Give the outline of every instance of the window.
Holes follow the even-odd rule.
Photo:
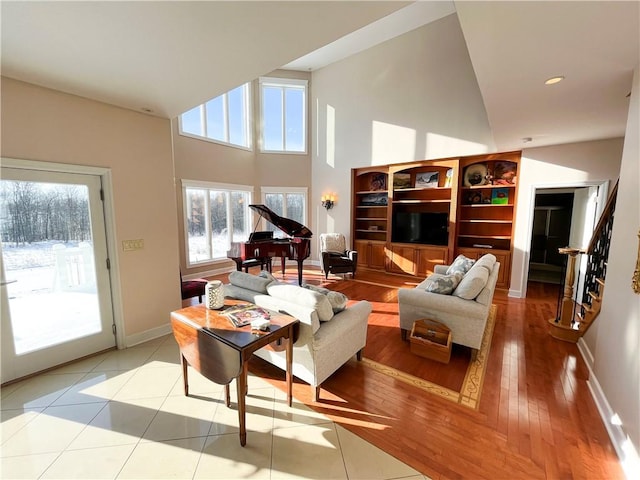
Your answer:
[[[264,204],[274,212],[281,216],[295,221],[305,226],[306,217],[307,189],[302,187],[262,187],[262,195]],[[286,234],[267,221],[264,229],[274,232],[274,237],[286,237]]]
[[[306,116],[307,80],[285,79],[262,77],[260,81],[262,125],[261,132],[261,151],[266,152],[277,152],[306,153]]]
[[[192,265],[206,263],[225,258],[232,242],[242,242],[247,240],[251,229],[251,212],[248,206],[251,202],[251,195],[252,187],[248,186],[209,183],[183,180],[183,195],[187,264]]]
[[[232,90],[186,112],[181,115],[179,124],[180,134],[210,140],[217,142],[249,149],[251,145],[251,138],[249,124],[250,119],[249,112],[249,84],[245,84]]]

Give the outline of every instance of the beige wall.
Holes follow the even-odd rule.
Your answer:
[[[494,145],[485,110],[457,17],[451,15],[313,73],[312,104],[314,124],[312,190],[315,232],[338,231],[350,236],[350,178],[352,168],[357,167],[493,151]],[[328,212],[319,206],[320,196],[326,192],[337,193],[337,205]]]
[[[253,81],[252,88],[254,129],[253,133],[254,145],[252,152],[178,134],[178,119],[173,120],[173,136],[175,163],[176,193],[178,208],[178,224],[180,251],[180,263],[184,273],[188,275],[230,268],[234,264],[227,260],[188,269],[186,265],[183,205],[181,183],[182,179],[254,186],[253,199],[254,203],[262,203],[260,197],[260,187],[274,186],[297,187],[309,187],[311,175],[311,154],[261,154],[257,146],[258,138],[257,119],[259,119],[259,92],[258,81]],[[275,77],[304,79],[309,80],[310,75],[304,72],[277,71],[264,75]],[[309,113],[306,122],[310,121]]]
[[[166,327],[168,323],[168,312],[180,307],[178,264],[178,252],[170,127],[170,121],[24,83],[2,77],[2,140],[1,153],[3,157],[109,168],[112,175],[116,246],[126,239],[144,239],[144,250],[129,252],[109,252],[118,269],[121,284],[113,287],[119,291],[122,301],[121,309],[127,343],[152,329]]]

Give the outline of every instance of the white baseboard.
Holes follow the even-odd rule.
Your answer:
[[[508,293],[508,297],[515,298],[523,298],[523,295],[521,290],[509,289]]]
[[[125,337],[125,348],[128,348],[172,333],[171,325],[168,323],[162,326],[158,327],[139,333]]]
[[[593,374],[594,357],[583,337],[581,337],[578,342],[577,346],[590,372],[590,375],[594,375]]]
[[[209,270],[187,275],[183,275],[183,280],[192,280],[200,278],[212,276],[219,275],[230,272],[235,270],[235,266],[224,265],[226,266],[215,268]]]
[[[594,358],[586,343],[581,337],[578,343],[579,350],[589,370],[589,380],[587,380],[587,384],[594,400],[603,422],[618,456],[625,475],[629,480],[639,478],[640,476],[640,458],[633,444],[621,425],[617,424],[616,414],[612,409],[605,395],[593,370]]]

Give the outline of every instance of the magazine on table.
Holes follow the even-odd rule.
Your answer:
[[[257,319],[264,320],[269,320],[271,316],[270,312],[263,308],[253,304],[240,304],[227,308],[222,314],[227,317],[235,327],[242,327],[251,324],[252,321]]]

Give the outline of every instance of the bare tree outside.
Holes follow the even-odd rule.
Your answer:
[[[0,237],[2,242],[17,247],[23,245],[46,241],[77,242],[91,240],[91,229],[88,206],[80,186],[34,183],[30,182],[3,180],[0,184]]]

